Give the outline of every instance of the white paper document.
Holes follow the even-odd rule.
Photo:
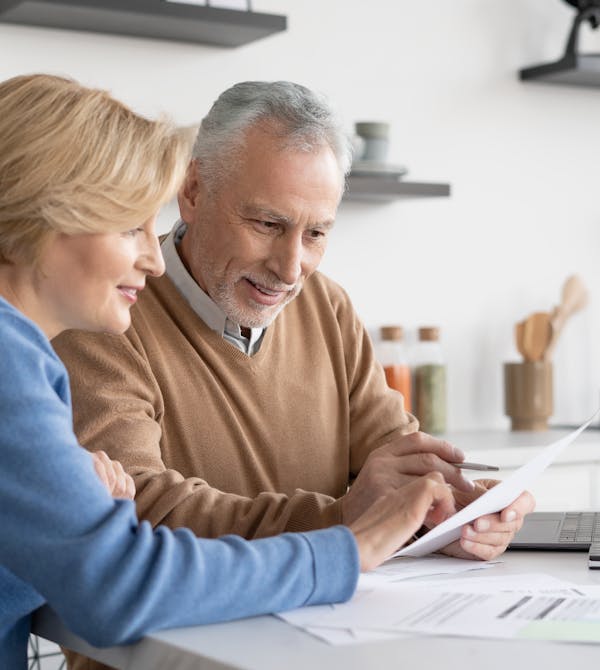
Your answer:
[[[359,639],[369,631],[392,633],[459,636],[466,637],[550,639],[560,641],[600,642],[600,598],[583,594],[578,587],[545,575],[528,574],[495,578],[478,577],[471,579],[451,580],[384,585],[358,592],[349,603],[324,607],[306,608],[280,615],[286,621],[316,633],[334,630],[345,631],[346,636],[355,635]],[[328,641],[334,644],[342,643],[342,636],[337,640],[332,636]]]
[[[591,418],[576,430],[546,447],[536,456],[501,482],[448,519],[437,526],[413,543],[394,554],[394,556],[422,556],[435,551],[449,544],[460,537],[462,526],[483,515],[498,512],[509,505],[534,482],[537,477],[555,460],[557,456],[583,432],[600,411],[599,409]]]
[[[542,573],[502,574],[459,576],[454,576],[450,578],[440,578],[425,580],[421,579],[416,583],[420,589],[442,589],[446,591],[463,591],[489,593],[507,591],[513,593],[549,594],[575,596],[600,596],[600,590],[596,593],[589,593],[573,583]]]
[[[359,575],[358,590],[381,583],[390,583],[410,579],[428,577],[436,575],[445,575],[487,569],[502,561],[473,561],[450,557],[439,554],[435,554],[420,558],[408,557],[399,557],[390,559],[380,566],[369,572]]]
[[[432,577],[483,570],[493,567],[502,561],[471,561],[439,555],[433,555],[421,558],[404,557],[390,560],[375,570],[360,575],[357,587],[357,593],[363,591],[370,592],[375,586],[423,577]],[[399,631],[388,631],[368,630],[359,628],[351,629],[318,625],[321,616],[326,616],[336,605],[324,605],[299,609],[276,615],[280,618],[333,645],[344,645],[409,636],[413,637],[414,633],[407,634]],[[310,625],[311,621],[318,622],[314,627]]]
[[[368,593],[359,594],[360,607],[349,608],[337,607],[327,618],[328,626],[459,636],[501,638],[525,637],[543,639],[549,635],[552,639],[570,639],[577,623],[581,630],[578,639],[600,642],[600,599],[573,595],[499,592],[440,590],[394,585],[384,589],[375,589]],[[597,631],[591,630],[590,623],[595,623]]]

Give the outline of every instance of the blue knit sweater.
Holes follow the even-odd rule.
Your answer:
[[[134,502],[112,499],[95,474],[90,455],[78,446],[72,427],[68,374],[40,329],[0,297],[0,668],[26,668],[26,648],[31,612],[47,601],[71,630],[94,645],[103,646],[130,642],[155,629],[213,622],[278,611],[304,605],[347,600],[352,595],[358,576],[358,555],[353,535],[344,527],[251,541],[233,535],[216,540],[200,540],[187,530],[152,529],[147,522],[137,523]]]

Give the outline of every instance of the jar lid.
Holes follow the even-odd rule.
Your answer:
[[[383,326],[380,328],[381,338],[384,340],[388,340],[399,341],[403,339],[403,330],[402,326],[396,325],[391,325],[389,326]]]
[[[422,327],[418,329],[419,341],[437,341],[439,338],[439,327]]]

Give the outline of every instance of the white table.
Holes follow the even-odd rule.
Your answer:
[[[228,669],[263,670],[390,670],[394,668],[425,668],[433,670],[448,668],[484,668],[488,670],[509,670],[542,668],[546,670],[566,670],[572,667],[596,667],[600,653],[598,645],[569,644],[527,641],[503,641],[468,638],[411,638],[335,647],[318,640],[272,617],[264,616],[229,623],[165,631],[148,636],[135,645],[104,650],[93,649],[67,631],[50,609],[42,608],[34,621],[35,633],[124,670],[219,670]],[[572,553],[516,552],[505,553],[504,563],[486,571],[486,576],[530,572],[542,572],[578,583],[600,583],[600,572],[587,569],[587,553]],[[469,578],[477,578],[477,573],[472,571]]]

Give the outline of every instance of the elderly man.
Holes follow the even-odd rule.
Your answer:
[[[451,463],[462,460],[462,453],[445,442],[418,432],[418,422],[404,410],[402,395],[388,388],[366,332],[342,289],[317,271],[333,226],[351,156],[348,142],[326,103],[306,88],[287,82],[245,82],[223,92],[203,121],[179,201],[181,218],[161,244],[167,268],[165,276],[151,280],[132,311],[133,325],[124,337],[70,332],[54,343],[70,371],[75,411],[75,426],[81,443],[91,450],[101,449],[123,464],[136,481],[138,514],[156,524],[191,527],[198,535],[213,537],[227,533],[256,537],[352,522],[383,493],[435,469],[454,487],[460,505],[479,495],[489,483],[474,488]],[[464,530],[461,542],[448,548],[448,553],[488,559],[502,552],[534,503],[527,493],[500,515],[489,515]]]

